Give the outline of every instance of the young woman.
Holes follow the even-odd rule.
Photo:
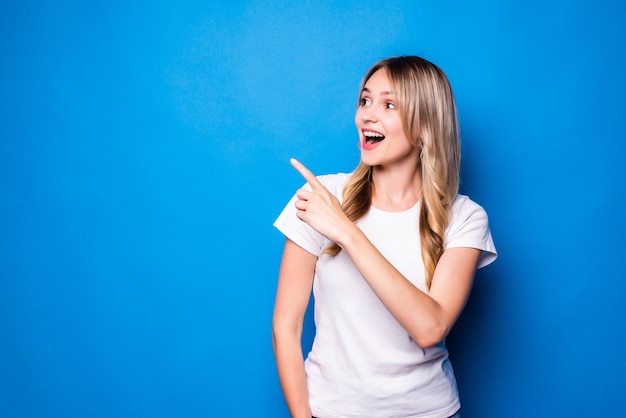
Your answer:
[[[280,214],[274,225],[287,237],[280,268],[273,321],[273,339],[278,375],[292,417],[346,418],[353,417],[417,417],[440,418],[457,416],[460,406],[456,383],[444,341],[462,311],[470,293],[476,269],[491,263],[497,257],[485,211],[467,197],[458,194],[460,145],[455,102],[447,77],[437,66],[419,56],[393,57],[377,63],[366,73],[361,85],[355,119],[362,161],[353,173],[315,176],[297,160],[290,161],[307,182]],[[312,349],[304,362],[300,335],[311,289],[314,295],[316,333]]]

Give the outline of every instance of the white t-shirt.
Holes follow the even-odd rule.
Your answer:
[[[286,237],[318,257],[313,286],[315,305],[314,313],[316,333],[312,349],[305,362],[309,400],[313,415],[319,418],[378,418],[403,417],[438,418],[451,416],[460,408],[460,404],[453,371],[444,342],[434,347],[426,349],[420,347],[399,324],[377,297],[344,251],[333,257],[320,253],[332,243],[297,217],[294,205],[295,195],[284,209],[274,224]],[[402,212],[386,212],[373,207],[357,224],[377,249],[409,280],[422,291],[427,292],[421,255],[418,225],[419,203],[410,209]],[[486,211],[466,196],[458,195],[453,204],[450,224],[446,230],[444,248],[459,247],[470,247],[482,250],[479,267],[488,265],[497,257],[490,231]],[[351,175],[342,173],[317,177],[340,201],[343,187]]]

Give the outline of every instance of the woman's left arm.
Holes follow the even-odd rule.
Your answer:
[[[471,290],[481,250],[463,247],[446,249],[440,259],[435,270],[430,291],[428,294],[417,288],[386,260],[360,230],[353,233],[341,246],[347,251],[354,263],[377,296],[389,311],[418,344],[425,348],[431,347],[442,341],[449,333],[464,308]]]
[[[446,337],[461,313],[469,296],[481,251],[477,249],[461,247],[448,249],[443,252],[435,270],[430,291],[426,293],[417,288],[394,267],[377,249],[357,226],[347,218],[335,196],[330,193],[309,170],[296,160],[292,160],[292,164],[312,187],[311,191],[302,189],[297,192],[298,199],[295,204],[298,210],[297,216],[346,251],[369,285],[389,311],[419,345],[426,348],[436,345]]]

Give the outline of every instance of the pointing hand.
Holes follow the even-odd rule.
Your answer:
[[[296,192],[297,199],[295,203],[298,218],[305,222],[327,238],[332,241],[341,245],[341,239],[345,237],[345,233],[349,227],[354,225],[345,214],[337,198],[324,187],[311,171],[293,157],[290,162],[294,168],[298,171],[310,186],[312,190],[300,189]]]

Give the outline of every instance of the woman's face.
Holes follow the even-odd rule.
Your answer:
[[[366,83],[361,95],[355,117],[355,123],[359,133],[360,141],[361,159],[364,164],[372,166],[387,166],[408,161],[412,164],[416,164],[419,157],[419,150],[411,144],[404,131],[403,124],[398,108],[398,102],[386,70],[384,68],[375,72]]]

